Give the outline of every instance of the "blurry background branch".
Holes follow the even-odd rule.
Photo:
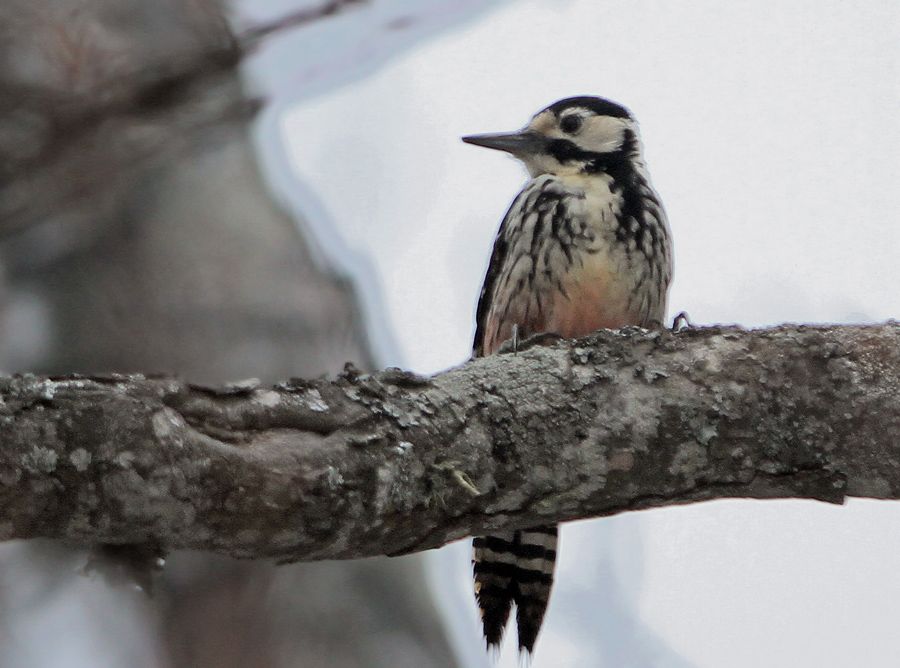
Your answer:
[[[263,39],[274,33],[308,24],[317,20],[328,17],[350,8],[355,5],[365,4],[367,0],[329,0],[319,5],[308,8],[299,9],[275,20],[251,28],[240,34],[239,39],[242,46],[248,50],[252,49]]]
[[[0,78],[0,237],[46,219],[53,210],[99,187],[135,176],[135,161],[170,159],[184,145],[185,133],[211,127],[232,117],[249,118],[260,105],[256,100],[216,95],[221,79],[230,77],[240,61],[264,39],[277,32],[313,23],[356,5],[366,4],[366,0],[333,0],[298,10],[235,35],[214,2],[187,3],[184,23],[162,43],[176,42],[173,48],[152,50],[141,59],[121,50],[115,36],[102,33],[89,2],[73,2],[52,10],[14,1],[20,7],[9,10],[8,32],[19,26],[24,36],[39,32],[42,54],[49,71],[44,79]],[[14,38],[4,45],[14,48]],[[45,197],[31,197],[38,190]]]
[[[530,525],[717,498],[811,498],[840,503],[846,496],[900,499],[900,325],[791,327],[749,331],[733,328],[709,328],[680,332],[600,332],[586,339],[478,360],[428,379],[392,369],[367,376],[351,370],[335,380],[293,381],[268,389],[249,384],[210,390],[167,379],[132,377],[57,379],[29,377],[3,380],[0,487],[2,538],[47,536],[81,542],[150,542],[161,547],[206,549],[241,557],[273,557],[285,560],[348,558],[423,550],[484,529]]]
[[[316,251],[302,207],[292,217],[276,202],[261,175],[250,127],[260,102],[245,90],[239,67],[263,34],[313,21],[352,3],[300,0],[281,9],[306,8],[245,35],[232,29],[225,3],[214,0],[8,0],[0,4],[0,370],[42,373],[168,371],[197,382],[217,383],[254,374],[269,383],[285,375],[313,376],[338,370],[348,358],[364,369],[377,365],[352,282]],[[418,558],[309,564],[286,568],[188,552],[173,554],[157,578],[154,598],[76,576],[86,558],[54,541],[0,545],[0,666],[72,665],[209,666],[449,667],[457,665]],[[316,57],[313,46],[290,58],[292,68]],[[370,0],[368,7],[393,3]]]

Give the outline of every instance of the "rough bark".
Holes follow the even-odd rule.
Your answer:
[[[0,388],[0,497],[2,538],[49,536],[79,542],[152,542],[166,549],[195,548],[241,557],[274,557],[284,561],[349,558],[424,550],[484,529],[530,525],[717,498],[810,498],[839,503],[847,496],[900,499],[900,325],[889,323],[881,326],[785,327],[750,332],[736,328],[703,328],[678,333],[625,330],[478,360],[428,379],[391,369],[368,376],[350,370],[334,380],[290,381],[271,388],[250,385],[211,390],[171,379],[124,376],[101,378],[7,378]]]

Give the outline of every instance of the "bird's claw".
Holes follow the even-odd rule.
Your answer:
[[[535,346],[548,346],[565,338],[555,332],[540,332],[532,335],[524,339],[520,339],[515,335],[502,344],[499,350],[500,353],[506,353],[511,352],[514,354],[527,350]]]
[[[681,311],[674,317],[671,329],[672,332],[678,332],[687,329],[693,328],[694,326],[687,312],[685,311]]]

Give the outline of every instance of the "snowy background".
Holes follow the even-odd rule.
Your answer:
[[[350,14],[329,20],[334,32],[299,30],[277,39],[248,65],[247,77],[272,103],[258,126],[258,140],[273,187],[288,205],[314,219],[317,241],[326,255],[356,277],[364,291],[373,336],[385,362],[429,373],[460,363],[470,354],[474,305],[497,223],[526,177],[515,161],[458,142],[463,134],[519,128],[538,109],[559,98],[580,93],[606,96],[630,106],[641,122],[649,168],[669,212],[675,240],[675,277],[669,314],[686,309],[696,323],[734,322],[753,327],[787,321],[875,322],[900,315],[900,185],[900,5],[895,1],[790,0],[781,3],[639,0],[523,0],[491,3],[389,2],[387,13],[360,21]],[[535,666],[886,666],[900,664],[900,504],[857,501],[840,508],[805,502],[717,502],[570,524],[563,531],[558,582],[535,657]],[[468,545],[458,543],[433,553],[433,581],[465,666],[486,666],[470,591]],[[248,19],[277,14],[285,2],[243,3]],[[402,26],[413,7],[419,18],[393,38],[383,26]],[[507,642],[498,665],[516,666],[513,644]]]

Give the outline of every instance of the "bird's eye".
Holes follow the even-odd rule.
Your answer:
[[[570,115],[560,119],[560,128],[564,133],[572,134],[578,131],[581,127],[584,119],[578,115]]]

